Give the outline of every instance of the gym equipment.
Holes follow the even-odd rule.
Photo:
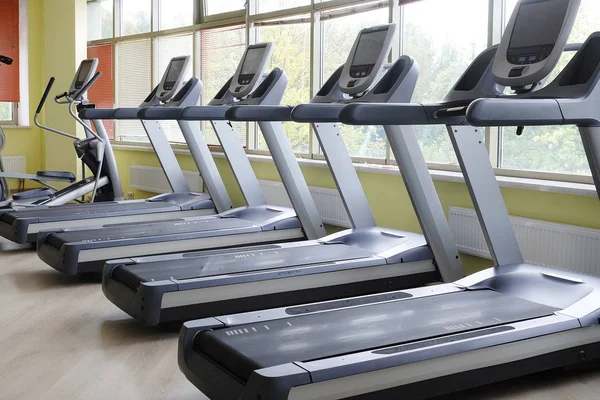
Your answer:
[[[89,193],[93,194],[90,201],[109,201],[113,199],[115,190],[120,190],[120,184],[117,173],[110,162],[104,163],[105,158],[111,159],[112,152],[106,145],[108,139],[102,125],[97,120],[94,124],[98,133],[94,132],[90,127],[90,122],[79,119],[75,114],[74,109],[80,109],[90,107],[85,96],[88,90],[102,73],[96,72],[98,59],[88,59],[81,62],[69,90],[55,97],[55,103],[67,105],[70,113],[85,129],[85,138],[83,139],[57,129],[42,125],[39,121],[39,116],[46,102],[55,81],[52,76],[49,81],[35,113],[34,121],[37,126],[46,131],[73,139],[77,157],[81,159],[83,165],[90,169],[92,176],[77,182],[74,174],[70,172],[54,171],[38,171],[36,175],[0,172],[0,178],[30,179],[38,182],[46,187],[15,194],[12,199],[0,202],[0,211],[9,212],[34,207],[62,205],[73,201],[80,202],[79,198]],[[58,190],[45,181],[59,181],[72,183],[63,189]],[[8,188],[7,182],[4,182],[3,187]]]
[[[600,278],[524,263],[482,137],[482,126],[578,125],[600,196],[600,114],[596,105],[600,99],[600,33],[593,33],[560,75],[544,89],[539,84],[553,68],[565,45],[579,6],[579,0],[520,0],[500,45],[481,53],[441,104],[351,104],[340,113],[343,123],[404,125],[446,124],[496,267],[475,274],[454,283],[363,297],[198,320],[185,323],[180,335],[179,364],[188,379],[211,399],[319,399],[364,398],[373,399],[426,398],[557,367],[580,364],[600,358]],[[504,95],[498,84],[511,86],[516,94]]]
[[[424,160],[413,136],[404,149],[409,155],[402,166],[406,181],[410,181],[416,207],[431,244],[431,249],[422,235],[377,227],[351,159],[339,133],[338,116],[345,103],[356,101],[408,102],[416,84],[417,64],[408,57],[401,58],[383,74],[383,64],[388,54],[396,25],[385,25],[363,30],[357,39],[345,66],[338,69],[309,104],[296,107],[269,105],[247,105],[230,107],[225,114],[229,120],[258,121],[264,133],[266,123],[281,128],[281,121],[294,119],[312,122],[354,228],[315,240],[223,250],[199,252],[109,261],[104,269],[103,290],[110,300],[133,317],[149,325],[211,315],[260,309],[268,306],[296,304],[303,301],[314,301],[338,298],[353,294],[366,294],[418,285],[439,280],[439,273],[433,260],[432,248],[441,272],[447,280],[462,276],[462,268],[456,248]],[[300,217],[302,208],[293,199],[293,203]],[[287,153],[297,167],[291,148]],[[270,145],[276,163],[277,156]]]
[[[290,144],[281,125],[268,122],[261,124],[261,129],[295,209],[268,205],[237,133],[224,116],[231,104],[247,107],[258,104],[279,104],[287,84],[287,77],[281,69],[275,69],[263,79],[263,72],[272,52],[272,43],[262,43],[248,47],[235,75],[226,84],[208,106],[193,106],[182,109],[148,109],[140,111],[139,118],[154,122],[167,119],[178,119],[180,124],[199,130],[198,120],[211,121],[224,152],[248,205],[234,209],[220,209],[220,214],[208,217],[191,217],[158,222],[113,225],[95,228],[69,229],[58,232],[39,234],[38,253],[41,259],[56,269],[69,275],[92,271],[101,272],[107,259],[169,253],[193,250],[221,248],[259,243],[275,243],[283,241],[320,238],[326,234],[322,223]],[[198,153],[192,152],[211,195],[215,199],[214,193],[227,193],[218,174],[208,147],[199,131],[191,137],[197,144]],[[205,165],[209,165],[219,179],[219,185],[215,188]]]
[[[0,215],[0,235],[16,243],[36,242],[39,231],[82,227],[94,224],[112,224],[171,219],[178,218],[184,215],[207,215],[215,213],[215,204],[208,194],[191,192],[166,136],[157,121],[141,121],[163,168],[173,192],[142,200],[123,200],[121,185],[114,156],[102,120],[107,119],[137,120],[137,115],[142,108],[182,108],[199,100],[202,84],[194,77],[182,88],[185,71],[190,61],[190,56],[172,58],[159,84],[138,108],[97,109],[92,106],[80,108],[79,116],[72,114],[75,118],[92,121],[97,132],[104,140],[104,152],[105,158],[103,167],[110,179],[105,182],[106,176],[100,177],[100,187],[108,186],[113,189],[111,197],[101,204],[71,204],[58,207],[48,207],[8,212]],[[201,135],[199,131],[193,135]],[[212,179],[221,179],[217,176]]]

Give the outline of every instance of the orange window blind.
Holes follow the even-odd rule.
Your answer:
[[[0,102],[18,102],[20,99],[19,84],[19,0],[0,0],[0,54],[13,59],[13,63],[9,66],[5,65],[0,66]]]
[[[102,76],[93,84],[88,93],[88,97],[90,102],[96,105],[97,108],[113,108],[115,104],[115,93],[114,89],[115,85],[114,79],[113,44],[105,44],[107,45],[94,46],[88,47],[88,58],[96,58],[99,60],[98,71],[102,72]],[[110,138],[114,140],[114,121],[110,120],[105,120],[104,125]]]

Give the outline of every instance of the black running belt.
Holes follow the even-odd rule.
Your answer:
[[[71,219],[96,217],[109,216],[116,214],[116,216],[137,212],[149,210],[153,212],[166,211],[176,211],[181,209],[180,207],[171,203],[138,202],[124,203],[120,203],[100,202],[100,203],[73,205],[67,205],[29,209],[20,210],[2,214],[2,220],[6,222],[20,218],[38,218],[42,219],[51,218],[71,217]]]
[[[309,361],[352,353],[489,327],[550,315],[558,309],[487,290],[462,292],[404,300],[313,314],[204,332],[196,336],[194,343],[195,350],[204,354],[245,382],[253,370],[292,362]]]
[[[130,265],[118,267],[113,271],[113,277],[117,280],[134,289],[138,287],[140,282],[167,280],[173,278],[179,280],[220,275],[242,273],[295,266],[301,266],[370,257],[373,253],[359,248],[343,245],[335,245],[313,244],[315,245],[282,248],[278,245],[273,248],[239,252],[234,249],[224,254],[209,256]]]
[[[46,244],[59,248],[66,243],[70,243],[90,241],[97,243],[130,239],[142,238],[154,236],[167,236],[178,235],[197,232],[202,232],[249,227],[254,227],[255,225],[248,221],[237,219],[214,218],[213,217],[163,222],[165,221],[159,221],[152,223],[135,223],[112,226],[107,226],[101,229],[77,230],[53,233],[46,238]]]

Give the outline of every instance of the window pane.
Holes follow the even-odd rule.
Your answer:
[[[309,5],[311,4],[311,0],[257,0],[258,6],[257,13],[263,13],[280,10]]]
[[[295,24],[268,26],[257,28],[258,41],[274,43],[274,49],[269,68],[280,67],[285,71],[288,77],[288,84],[281,104],[294,105],[310,101],[310,23],[305,23]],[[284,127],[293,147],[296,152],[308,153],[310,128],[307,124],[285,123]],[[266,144],[260,135],[258,143],[259,149],[266,150]]]
[[[151,91],[151,43],[150,39],[142,39],[144,40],[129,41],[119,43],[117,47],[117,97],[118,107],[138,107],[145,99]],[[120,140],[147,141],[148,139],[143,127],[139,121],[117,121],[117,135]]]
[[[0,102],[0,121],[12,121],[12,112],[13,110],[12,103]]]
[[[95,82],[88,92],[89,101],[98,108],[113,108],[115,105],[115,96],[114,91],[115,83],[114,78],[113,47],[112,43],[104,45],[88,47],[87,58],[96,58],[99,60],[98,71],[102,72],[102,76]],[[103,123],[110,139],[115,139],[114,121],[104,119]]]
[[[151,30],[151,0],[122,0],[122,35],[124,36],[150,32]]]
[[[503,128],[501,137],[502,141],[502,149],[501,166],[505,168],[583,175],[591,174],[577,127],[563,126],[556,126],[552,127],[543,126],[539,127],[526,127],[524,133],[520,138],[515,133],[516,128]],[[579,13],[569,39],[570,43],[584,42],[590,34],[600,29],[600,3],[596,0],[582,0]],[[547,84],[553,81],[575,54],[571,52],[563,54],[557,66],[549,76]],[[508,0],[506,6],[507,23],[516,4],[516,0]]]
[[[488,11],[488,1],[476,0],[428,0],[404,6],[404,30],[403,34],[404,48],[403,53],[415,58],[419,62],[420,75],[413,101],[418,102],[438,102],[442,100],[474,58],[487,47]],[[420,126],[415,128],[426,159],[430,162],[456,164],[456,158],[446,131],[444,127],[426,127]],[[470,21],[467,23],[451,23],[447,21]]]
[[[332,19],[326,19],[323,23],[323,83],[339,67],[345,63],[354,42],[359,31],[363,28],[387,23],[389,18],[389,11],[386,7],[375,10]],[[386,136],[382,127],[366,127],[342,125],[341,130],[345,142],[351,155],[357,157],[363,157],[386,158]]]
[[[170,29],[193,25],[193,17],[194,13],[193,6],[193,0],[160,0],[160,10],[159,29],[161,30]]]
[[[160,37],[154,40],[154,62],[153,87],[159,84],[166,70],[171,59],[174,57],[193,55],[193,33],[188,34]],[[161,125],[170,142],[185,142],[178,124],[176,121],[161,121]],[[192,76],[192,63],[190,63],[187,70],[184,75],[184,79],[187,80]]]
[[[245,26],[233,26],[225,28],[203,30],[197,33],[197,53],[201,55],[196,67],[196,76],[201,77],[204,87],[202,99],[202,104],[205,105],[209,103],[234,73],[243,55],[245,48]],[[210,123],[201,122],[202,127],[207,143],[213,145],[219,145],[218,140]],[[235,122],[234,127],[242,143],[246,146],[246,123]]]
[[[88,36],[88,41],[109,38],[113,38],[113,0],[96,0],[87,3],[87,14]]]
[[[229,0],[225,1],[221,0],[204,0],[207,15],[211,15],[245,9],[246,0]]]

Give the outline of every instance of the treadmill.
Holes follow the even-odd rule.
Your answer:
[[[340,135],[338,120],[339,112],[347,102],[408,102],[417,80],[417,64],[408,57],[402,57],[390,66],[383,68],[396,30],[393,24],[363,30],[357,38],[347,63],[336,71],[310,103],[293,109],[285,106],[234,106],[226,114],[230,120],[257,120],[264,132],[265,121],[278,121],[275,126],[281,126],[281,121],[292,119],[311,121],[354,227],[321,239],[241,248],[109,261],[104,269],[103,288],[105,295],[120,308],[133,317],[149,325],[214,315],[225,312],[239,312],[300,303],[304,301],[320,301],[352,295],[368,294],[415,286],[440,280],[440,274],[446,282],[464,276],[455,244],[424,160],[414,135],[396,135],[397,127],[390,127],[389,132],[401,148],[398,153],[401,167],[426,236],[376,226],[374,219],[351,159]]]
[[[443,124],[447,127],[496,267],[475,274],[454,283],[395,292],[396,298],[370,296],[191,321],[182,328],[179,344],[179,366],[189,380],[211,399],[400,399],[422,399],[557,367],[582,364],[600,358],[600,278],[524,263],[482,137],[482,126],[578,125],[597,188],[600,194],[600,57],[600,33],[593,33],[558,77],[545,88],[539,89],[561,55],[579,7],[579,0],[520,0],[500,45],[479,55],[442,104],[421,105],[358,104],[347,106],[340,117],[345,123],[406,125]],[[503,95],[497,84],[512,87],[516,95]]]
[[[178,120],[184,131],[195,129],[199,132],[189,137],[188,144],[192,139],[197,153],[192,153],[213,200],[227,195],[209,149],[200,132],[198,121],[211,121],[233,173],[248,206],[231,209],[219,208],[220,214],[215,216],[180,218],[164,221],[128,224],[116,224],[75,229],[66,229],[56,232],[39,234],[38,253],[41,259],[59,271],[69,275],[85,272],[101,272],[106,261],[110,259],[164,254],[177,252],[230,247],[260,243],[264,244],[295,240],[316,239],[326,234],[320,217],[290,144],[280,123],[265,122],[260,125],[264,137],[294,208],[280,207],[267,204],[259,182],[235,130],[224,115],[233,103],[241,107],[264,104],[279,105],[287,84],[287,76],[280,68],[263,77],[263,72],[272,53],[272,43],[260,43],[248,47],[234,75],[207,106],[192,106],[184,109],[142,109],[137,116],[144,121]],[[214,180],[208,179],[210,175],[219,177],[219,184],[215,187]]]
[[[209,215],[215,213],[215,202],[208,194],[191,192],[166,136],[157,121],[141,121],[174,193],[164,194],[143,200],[122,200],[122,190],[118,179],[113,179],[119,186],[115,196],[116,201],[84,204],[71,204],[5,212],[0,215],[0,236],[20,244],[35,242],[40,231],[89,226],[93,224],[109,224],[161,220],[179,218],[186,215]],[[141,108],[182,108],[197,102],[201,93],[201,83],[194,77],[182,88],[185,71],[192,58],[188,56],[172,58],[160,83],[138,108],[97,109],[85,108],[79,114],[81,119],[94,121],[94,125],[104,130],[101,121],[106,119],[127,120],[137,119],[137,114]],[[106,163],[113,163],[116,172],[116,162],[108,157],[112,152],[106,152]],[[212,179],[220,179],[218,175]]]

